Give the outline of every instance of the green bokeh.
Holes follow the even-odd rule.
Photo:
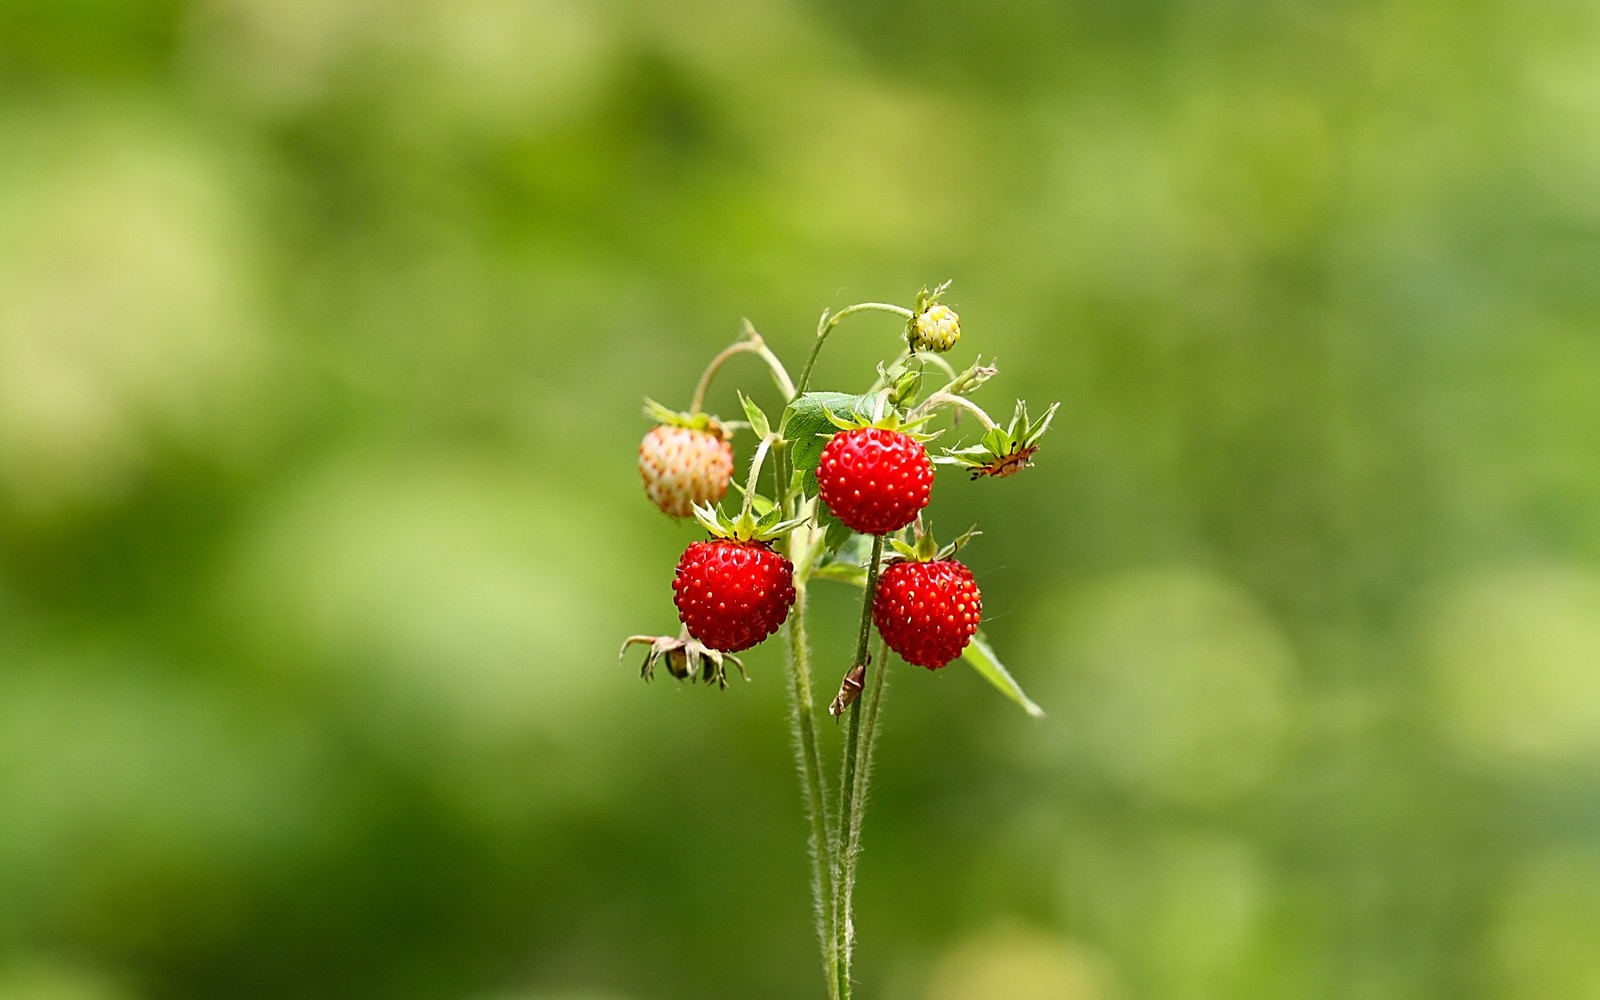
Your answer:
[[[999,483],[940,477],[934,501],[941,526],[984,525],[969,559],[984,589],[988,636],[1049,717],[1034,723],[964,668],[892,674],[858,896],[860,996],[890,1000],[1564,999],[1600,995],[1600,9],[1591,2],[1110,3],[585,2],[581,0],[11,0],[0,5],[0,1000],[813,998],[821,995],[778,648],[748,656],[753,682],[724,691],[641,684],[614,652],[625,635],[675,627],[667,579],[693,529],[649,510],[632,469],[643,395],[683,407],[704,360],[750,321],[796,366],[820,311],[952,278],[965,336],[955,358],[999,357],[986,403],[1064,401],[1036,469]],[[855,390],[894,343],[894,322],[869,316],[841,331],[818,368],[820,386]],[[851,593],[822,582],[813,591],[821,687],[843,670],[855,624]],[[745,359],[719,380],[711,404],[732,414],[737,384],[775,411],[771,384]]]

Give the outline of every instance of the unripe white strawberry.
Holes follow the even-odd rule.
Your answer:
[[[702,418],[703,426],[695,427],[674,423],[659,423],[640,442],[638,467],[646,494],[659,509],[676,519],[691,516],[695,504],[715,504],[726,494],[734,470],[732,447],[723,428],[714,419]]]
[[[908,341],[913,349],[938,353],[949,351],[960,338],[959,318],[953,310],[943,304],[934,304],[915,315],[909,326]]]

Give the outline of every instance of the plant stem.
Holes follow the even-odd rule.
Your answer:
[[[837,848],[841,875],[835,891],[838,897],[836,905],[843,914],[850,933],[841,957],[844,975],[848,980],[853,954],[853,889],[856,877],[856,866],[875,747],[878,714],[887,670],[888,644],[880,638],[876,660],[877,668],[858,727],[856,714],[852,714],[849,752],[856,758],[853,779],[842,792],[840,808],[841,825],[845,832]]]
[[[859,815],[852,820],[856,798],[861,706],[858,699],[851,707],[849,727],[845,748],[838,815],[839,831],[834,843],[834,929],[837,958],[838,994],[840,1000],[849,1000],[851,993],[850,968],[854,934],[850,901],[854,877],[854,858],[849,849],[852,839],[859,841]],[[876,535],[867,567],[860,627],[856,654],[852,666],[866,664],[871,631],[871,611],[885,540],[884,535]]]
[[[726,362],[741,353],[753,353],[758,355],[767,365],[786,400],[792,398],[796,393],[794,385],[781,361],[771,351],[747,319],[745,325],[746,339],[733,343],[713,357],[702,374],[694,392],[690,406],[690,414],[700,413],[713,378]]]
[[[751,514],[758,484],[761,466],[777,435],[770,434],[760,441],[756,452],[751,459],[747,476],[741,513],[741,518],[748,518]]]
[[[810,831],[809,852],[817,936],[831,1000],[836,1000],[837,958],[832,922],[834,903],[832,850],[828,836],[828,806],[815,725],[806,621],[808,560],[806,528],[799,528],[789,534],[790,559],[798,567],[794,580],[796,596],[787,624],[792,710],[790,714],[792,742],[801,776]],[[795,513],[795,498],[787,495],[789,460],[788,449],[780,444],[774,452],[774,473],[780,483],[774,495],[787,519]]]
[[[940,405],[963,409],[975,415],[986,430],[994,430],[998,427],[982,408],[964,397],[941,391],[932,395],[908,415],[908,420],[913,420]]]
[[[816,339],[801,375],[795,394],[804,393],[809,383],[811,374],[823,344],[834,328],[845,318],[855,313],[867,311],[878,311],[887,312],[909,320],[914,319],[914,314],[908,308],[886,303],[868,302],[851,305],[834,314],[824,311],[819,320]]]
[[[819,944],[828,981],[830,1000],[838,1000],[836,985],[839,959],[834,928],[833,854],[827,830],[828,812],[815,728],[805,617],[807,608],[806,584],[797,581],[795,603],[788,620],[788,636],[794,708],[790,715],[794,747],[805,793],[807,811],[811,829],[809,842],[813,893]]]

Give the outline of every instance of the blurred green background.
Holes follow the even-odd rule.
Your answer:
[[[1034,724],[963,667],[892,674],[859,895],[860,995],[885,1000],[1556,999],[1600,997],[1600,14],[1592,1],[906,3],[520,0],[3,0],[0,4],[0,1000],[372,998],[647,1000],[820,997],[778,644],[749,656],[753,682],[724,691],[641,683],[615,650],[628,633],[672,631],[671,566],[695,532],[649,509],[633,470],[645,394],[681,408],[705,359],[750,319],[796,368],[820,310],[952,278],[965,333],[956,361],[997,354],[1003,373],[980,397],[1002,414],[1013,396],[1065,402],[1034,471],[997,483],[942,474],[933,501],[940,524],[987,529],[969,555],[986,595],[988,635],[1050,717]],[[856,388],[894,344],[894,322],[870,316],[842,329],[818,368],[823,387]],[[847,662],[854,594],[816,586],[820,687]],[[777,400],[748,359],[721,378],[712,401],[726,413],[739,384]]]

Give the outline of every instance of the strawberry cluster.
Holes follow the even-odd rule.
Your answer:
[[[810,362],[797,390],[782,364],[747,323],[746,337],[718,354],[699,381],[689,412],[675,412],[648,401],[646,411],[657,423],[639,444],[638,472],[650,502],[675,519],[694,516],[710,536],[687,545],[671,584],[682,630],[678,638],[635,636],[629,642],[651,647],[643,675],[659,660],[679,679],[701,675],[723,682],[721,658],[758,645],[782,627],[810,575],[821,573],[866,584],[871,620],[887,646],[909,663],[937,670],[962,655],[979,631],[984,601],[972,572],[953,556],[961,543],[939,550],[920,520],[932,497],[935,463],[963,465],[974,478],[1004,478],[1028,466],[1056,408],[1032,422],[1021,404],[1009,427],[1000,427],[966,397],[997,372],[979,362],[959,373],[937,356],[954,348],[961,335],[959,316],[939,300],[949,284],[919,292],[911,309],[871,302],[822,315],[818,345],[845,316],[864,310],[894,312],[904,320],[902,354],[879,369],[877,384],[864,395],[806,391]],[[762,358],[786,397],[785,413],[776,428],[750,400],[740,395],[747,422],[727,423],[701,409],[709,383],[725,360],[745,352]],[[985,430],[977,442],[931,458],[923,426],[941,406],[973,413]],[[747,427],[757,439],[737,517],[717,507],[734,483],[733,431]],[[851,573],[838,570],[839,552],[852,533],[874,538],[874,554],[892,545],[895,552]],[[940,369],[952,376],[947,384],[918,401],[925,375]],[[777,461],[771,497],[758,495],[762,462]],[[864,667],[864,650],[852,670]]]
[[[656,422],[638,446],[638,472],[648,500],[673,519],[693,516],[707,536],[688,542],[670,583],[681,628],[676,635],[633,635],[621,648],[646,647],[640,676],[650,681],[658,667],[677,679],[727,687],[729,663],[745,676],[741,654],[789,624],[793,734],[813,825],[812,874],[824,964],[832,994],[850,982],[851,898],[861,811],[877,725],[886,655],[869,656],[873,626],[886,647],[907,663],[936,671],[963,656],[991,683],[1033,715],[1041,715],[979,636],[985,602],[973,572],[955,556],[975,530],[940,548],[925,523],[938,464],[963,466],[973,481],[1006,479],[1030,466],[1057,407],[1033,420],[1020,400],[1009,426],[999,425],[967,397],[998,372],[977,360],[961,372],[942,357],[959,343],[962,327],[955,311],[939,301],[948,284],[919,292],[910,308],[871,301],[824,313],[798,385],[747,321],[744,336],[714,356],[696,386],[686,413],[647,402],[646,413]],[[824,793],[804,624],[806,587],[812,579],[833,579],[863,588],[856,652],[827,711],[835,717],[851,712],[834,808]],[[904,323],[897,358],[877,366],[877,377],[863,394],[806,390],[822,343],[846,317],[865,312],[892,313]],[[744,421],[725,422],[703,410],[712,378],[729,359],[751,354],[765,363],[784,401],[777,424],[741,393]],[[942,408],[976,420],[982,436],[932,458],[926,426]],[[735,485],[733,434],[748,429],[755,441],[741,488]],[[740,510],[734,515],[719,506],[731,489],[738,489]],[[924,381],[944,373],[949,381],[925,394]]]

